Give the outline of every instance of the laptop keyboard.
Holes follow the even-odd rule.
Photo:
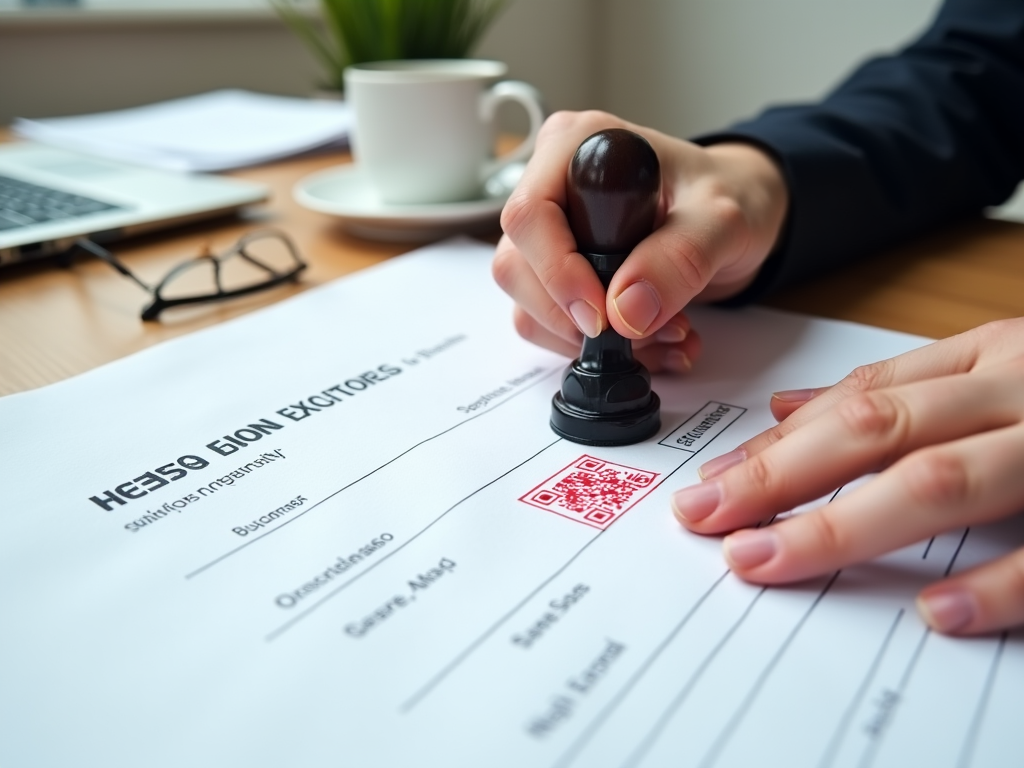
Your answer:
[[[99,212],[120,209],[121,207],[86,197],[26,182],[0,175],[0,231],[31,225],[38,223],[83,216]]]

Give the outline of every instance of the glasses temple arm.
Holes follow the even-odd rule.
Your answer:
[[[147,292],[153,293],[153,289],[139,278],[125,266],[119,262],[113,254],[90,240],[83,238],[75,241],[74,246],[79,248],[95,256],[114,268],[120,273],[133,281]]]

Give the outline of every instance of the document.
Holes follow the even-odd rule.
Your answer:
[[[491,246],[457,239],[404,256],[242,318],[159,346],[61,383],[0,400],[0,766],[368,766],[791,767],[1019,766],[1023,758],[1024,646],[1020,632],[958,641],[929,632],[913,608],[915,593],[926,584],[1024,543],[1022,520],[950,532],[879,559],[799,585],[766,588],[745,583],[727,571],[717,538],[692,535],[677,524],[668,509],[671,491],[697,481],[697,466],[772,425],[770,392],[835,382],[854,366],[912,349],[925,339],[765,310],[693,310],[706,352],[691,376],[654,378],[662,404],[663,429],[643,444],[619,448],[586,447],[560,439],[549,428],[550,401],[567,361],[518,339],[511,325],[511,303],[490,280]]]
[[[89,115],[31,120],[20,118],[14,121],[14,131],[22,137],[66,148],[148,166],[178,171],[217,171],[263,163],[346,141],[352,122],[351,112],[347,104],[340,101],[316,100],[269,95],[234,89],[226,89],[139,107]]]

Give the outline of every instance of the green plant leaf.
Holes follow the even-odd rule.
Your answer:
[[[323,29],[295,5],[295,0],[268,0],[296,35],[309,47],[326,71],[327,82],[340,89],[343,85],[343,71],[349,64],[394,59],[462,58],[470,54],[484,33],[507,4],[507,0],[320,0]]]

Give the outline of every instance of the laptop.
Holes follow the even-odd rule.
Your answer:
[[[0,267],[61,253],[69,249],[77,238],[88,237],[97,242],[106,242],[155,229],[235,212],[245,206],[268,199],[268,188],[254,183],[220,177],[177,173],[137,166],[31,142],[0,144]]]

